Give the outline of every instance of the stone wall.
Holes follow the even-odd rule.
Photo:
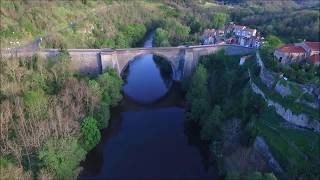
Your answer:
[[[294,86],[300,89],[300,91],[311,96],[315,97],[315,102],[308,102],[304,100],[298,100],[297,103],[301,103],[306,105],[312,108],[319,109],[320,109],[320,88],[315,85],[311,84],[299,84],[295,82],[290,81],[286,81],[288,85],[289,86],[284,86],[275,81],[277,80],[273,77],[276,77],[280,75],[276,73],[271,71],[266,68],[265,67],[259,53],[257,51],[256,53],[256,59],[261,69],[259,76],[261,80],[269,89],[273,89],[277,92],[283,97],[285,97],[293,94],[290,88],[289,89],[290,85]]]
[[[303,114],[304,113],[297,115],[293,114],[293,112],[289,109],[287,109],[277,102],[274,101],[268,98],[260,88],[253,82],[252,82],[250,73],[249,71],[250,80],[250,84],[253,91],[254,92],[259,95],[261,95],[266,102],[269,107],[274,107],[277,114],[281,116],[282,118],[288,122],[289,122],[298,126],[311,129],[317,132],[320,132],[320,124],[319,119],[309,119],[307,115]]]

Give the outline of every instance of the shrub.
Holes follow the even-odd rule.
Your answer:
[[[122,86],[122,81],[118,76],[114,69],[108,69],[107,71],[98,77],[97,81],[100,85],[101,89],[103,93],[103,101],[107,103],[112,106],[115,106],[122,98],[121,90]]]
[[[23,100],[24,104],[29,115],[30,116],[34,118],[43,118],[46,113],[46,111],[48,103],[48,99],[44,92],[40,90],[38,91],[33,91],[29,90],[24,93]]]
[[[100,131],[99,131],[96,119],[95,119],[92,117],[88,117],[84,119],[81,124],[81,131],[83,138],[84,143],[84,147],[86,150],[90,150],[91,149],[100,141],[101,137]]]
[[[51,172],[55,175],[57,179],[69,179],[75,176],[74,172],[77,167],[81,161],[85,158],[86,151],[82,149],[78,143],[77,139],[70,137],[66,138],[56,139],[52,139],[48,140],[42,148],[39,153],[39,158],[46,169]]]
[[[169,36],[168,31],[165,30],[161,28],[157,28],[154,35],[153,46],[160,47],[166,47],[171,46],[169,42]]]

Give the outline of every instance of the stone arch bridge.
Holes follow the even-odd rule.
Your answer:
[[[173,79],[179,81],[191,74],[191,73],[197,64],[200,56],[207,55],[214,53],[221,49],[224,49],[226,55],[244,55],[253,52],[255,49],[236,45],[201,45],[197,46],[190,46],[168,47],[146,48],[111,49],[67,49],[71,57],[71,63],[73,68],[84,74],[98,74],[107,68],[114,68],[118,73],[120,75],[135,57],[147,54],[154,54],[165,58],[171,65],[173,72]],[[57,56],[60,52],[56,49],[41,49],[37,51],[16,50],[6,49],[1,49],[1,56],[11,57],[12,56],[31,56],[35,53],[39,54],[40,56],[48,58]]]

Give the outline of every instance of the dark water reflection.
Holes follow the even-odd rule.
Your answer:
[[[87,156],[85,162],[82,163],[83,169],[80,175],[79,179],[217,179],[215,168],[209,166],[209,156],[206,147],[199,140],[197,126],[186,122],[184,106],[185,102],[180,83],[172,82],[170,72],[166,66],[154,59],[153,55],[145,55],[137,58],[130,65],[126,74],[126,83],[123,88],[124,94],[124,98],[118,107],[112,109],[112,116],[109,127],[102,131],[102,140]],[[152,43],[152,35],[147,37],[145,46],[150,46]]]

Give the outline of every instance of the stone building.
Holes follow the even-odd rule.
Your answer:
[[[303,43],[289,44],[285,45],[275,50],[274,53],[275,58],[280,62],[284,64],[289,64],[294,62],[298,62],[306,61],[314,64],[319,65],[320,44],[320,42],[301,42]]]

